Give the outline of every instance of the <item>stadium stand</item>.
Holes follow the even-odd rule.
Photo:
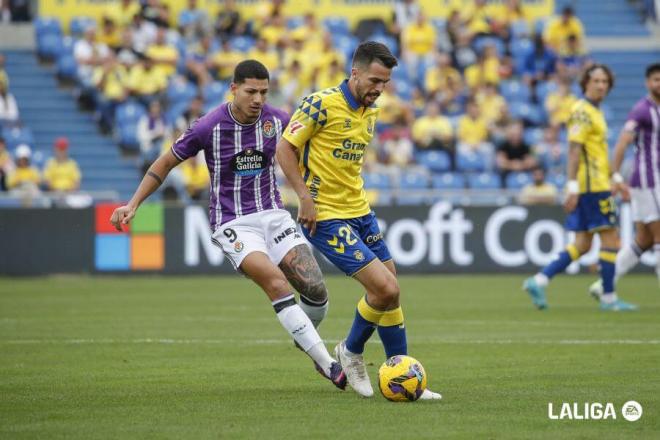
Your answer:
[[[397,17],[396,24],[374,21],[354,27],[348,17],[337,16],[318,18],[311,14],[285,16],[277,3],[262,2],[254,18],[245,19],[239,9],[220,9],[215,17],[202,10],[183,10],[175,18],[156,0],[140,8],[137,1],[126,1],[125,10],[108,9],[98,21],[81,14],[65,25],[56,18],[41,16],[33,20],[38,60],[31,52],[6,51],[6,69],[21,112],[21,124],[3,129],[9,152],[22,143],[32,146],[36,164],[43,165],[55,138],[64,134],[71,139],[71,156],[81,165],[83,191],[114,190],[122,200],[128,197],[138,181],[144,163],[136,157],[146,138],[139,133],[140,119],[144,128],[148,105],[156,98],[161,104],[166,131],[156,141],[171,140],[174,132],[191,121],[183,117],[194,99],[200,100],[206,112],[227,97],[232,66],[243,57],[255,57],[269,66],[274,80],[271,102],[292,111],[301,97],[342,75],[338,72],[328,76],[330,66],[344,66],[359,42],[355,32],[388,45],[400,59],[393,83],[379,101],[383,113],[369,154],[365,155],[365,188],[382,193],[378,203],[391,200],[386,191],[434,192],[465,187],[476,190],[501,186],[516,191],[531,181],[531,173],[522,171],[497,180],[495,153],[511,123],[524,123],[524,140],[547,173],[547,182],[561,186],[566,156],[547,146],[565,140],[563,115],[554,112],[581,94],[575,80],[580,68],[594,60],[612,65],[618,83],[603,108],[611,127],[610,136],[615,136],[631,103],[630,97],[643,93],[638,68],[658,56],[655,51],[586,53],[585,37],[606,35],[649,36],[648,30],[640,24],[638,11],[623,2],[589,0],[576,3],[574,15],[564,2],[555,2],[556,16],[534,19],[516,2],[490,7],[472,6],[449,13],[447,17]],[[443,119],[442,142],[419,136],[413,143],[414,120],[424,120],[429,101],[436,102]],[[466,105],[473,100],[479,108],[469,125],[465,120]],[[486,129],[486,139],[472,139],[467,148],[465,138]],[[550,125],[556,128],[549,141],[543,131]],[[93,113],[80,112],[72,96]],[[413,198],[395,197],[399,202],[414,203]]]

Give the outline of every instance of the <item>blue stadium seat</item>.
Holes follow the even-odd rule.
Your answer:
[[[561,191],[564,187],[566,182],[566,178],[565,174],[561,173],[548,173],[546,176],[546,181],[554,185]]]
[[[70,36],[64,36],[61,41],[61,46],[60,51],[57,56],[59,57],[67,55],[73,55],[74,53],[74,48],[76,41],[75,39]]]
[[[245,36],[239,36],[231,39],[230,43],[231,49],[241,52],[247,52],[254,47],[255,41],[253,38]]]
[[[33,23],[34,25],[35,33],[38,39],[42,35],[51,34],[62,35],[62,30],[61,25],[59,19],[55,18],[47,17],[40,17],[35,19]]]
[[[511,23],[510,28],[513,39],[527,38],[530,34],[530,26],[527,20],[518,20]]]
[[[437,17],[436,18],[432,18],[431,21],[432,24],[435,28],[437,34],[444,33],[446,29],[446,26],[447,22],[445,18],[441,18]]]
[[[397,94],[403,101],[409,101],[412,99],[414,87],[410,82],[406,81],[396,81],[394,84]]]
[[[521,81],[515,80],[509,80],[500,82],[500,93],[510,105],[511,102],[528,102],[530,99],[530,93],[529,89],[526,84]]]
[[[40,57],[45,58],[51,60],[55,59],[62,50],[62,36],[58,34],[45,34],[37,37],[37,52]]]
[[[140,104],[134,101],[128,101],[122,104],[117,107],[115,113],[115,117],[116,123],[120,126],[126,124],[133,123],[137,124],[137,122],[141,117],[147,113],[145,108]]]
[[[499,176],[495,173],[489,172],[483,172],[481,173],[470,173],[468,176],[468,184],[469,188],[476,189],[499,189],[501,185]]]
[[[181,117],[186,110],[189,106],[189,101],[180,102],[170,105],[169,107],[165,112],[165,120],[171,127],[175,123],[178,118]]]
[[[128,122],[118,125],[119,131],[119,141],[121,146],[126,149],[133,150],[139,150],[139,142],[137,136],[137,122]]]
[[[359,44],[359,40],[355,36],[342,34],[333,34],[332,37],[334,47],[339,51],[344,54],[345,58],[351,60],[353,53]]]
[[[7,128],[3,129],[3,135],[9,149],[13,149],[20,144],[26,144],[30,146],[34,147],[35,143],[34,137],[30,128],[26,127],[15,127],[11,128]]]
[[[538,106],[524,102],[510,102],[509,105],[510,114],[515,119],[520,119],[532,125],[536,126],[540,125],[544,122],[545,116],[543,110]]]
[[[473,44],[475,50],[479,55],[483,51],[486,46],[490,45],[495,47],[498,56],[502,56],[504,54],[505,50],[504,44],[501,39],[493,37],[479,37]]]
[[[385,189],[391,189],[391,184],[389,176],[385,174],[376,172],[366,172],[362,175],[364,183],[364,187],[367,189],[376,189],[380,190]]]
[[[425,173],[414,171],[404,171],[400,177],[399,181],[399,185],[401,189],[423,189],[428,188],[429,180],[428,175]]]
[[[544,103],[548,95],[552,92],[557,91],[557,84],[552,81],[544,81],[538,83],[536,87],[536,91],[539,102]]]
[[[507,175],[505,180],[505,184],[508,189],[520,189],[532,182],[532,178],[530,173],[524,172],[512,172]]]
[[[486,158],[481,154],[474,152],[458,152],[456,158],[456,165],[457,169],[461,171],[472,172],[480,172],[485,171],[488,165]]]
[[[74,55],[66,54],[57,59],[57,74],[61,79],[75,80],[77,77],[78,64],[73,56]]]
[[[350,35],[350,30],[348,20],[344,17],[328,17],[323,20],[323,24],[330,34],[334,35]]]
[[[450,157],[448,153],[444,151],[421,151],[416,154],[416,162],[427,167],[430,170],[435,172],[438,171],[449,171],[451,167],[451,161]]]
[[[228,89],[228,85],[226,83],[217,81],[206,85],[202,92],[204,101],[216,104],[223,100],[226,93]]]
[[[427,201],[427,196],[423,194],[419,194],[414,192],[410,192],[403,195],[398,195],[397,200],[397,204],[401,206],[417,206],[425,204]]]
[[[391,52],[395,55],[399,55],[399,45],[395,37],[380,33],[370,35],[369,39],[376,42],[383,44],[389,48]]]
[[[299,16],[292,16],[287,18],[287,29],[292,30],[302,26],[304,23],[304,16],[297,15]]]
[[[543,128],[529,128],[524,131],[524,140],[529,146],[533,146],[538,143],[543,139]]]
[[[432,187],[435,189],[461,189],[465,188],[466,182],[465,175],[461,173],[456,173],[444,172],[446,173],[434,174],[432,176]]]
[[[167,97],[170,102],[174,104],[182,102],[188,102],[197,95],[197,89],[195,85],[188,81],[184,79],[179,78],[175,78],[170,81],[167,90]]]
[[[71,35],[75,37],[80,37],[89,27],[93,27],[96,25],[96,21],[92,18],[87,16],[76,16],[71,19],[69,26],[69,30]]]

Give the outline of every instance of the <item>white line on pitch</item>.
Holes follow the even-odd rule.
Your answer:
[[[155,338],[144,338],[140,339],[34,339],[0,340],[0,344],[11,345],[36,345],[40,344],[65,345],[123,344],[177,344],[181,345],[206,344],[228,344],[261,345],[292,344],[290,339],[180,339]],[[610,340],[525,340],[503,339],[412,339],[411,343],[418,343],[468,345],[513,345],[517,344],[528,345],[660,345],[660,340],[642,340],[632,339]],[[326,343],[333,344],[340,341],[327,338]],[[372,340],[368,343],[380,344],[379,340]]]

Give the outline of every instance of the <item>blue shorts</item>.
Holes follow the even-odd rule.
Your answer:
[[[362,217],[349,219],[335,219],[317,222],[315,235],[311,237],[307,229],[302,227],[303,234],[316,248],[338,268],[348,276],[352,276],[377,258],[384,262],[392,259],[376,220],[375,214],[372,212]]]
[[[579,195],[578,203],[576,209],[570,213],[566,219],[565,226],[567,230],[579,232],[586,231],[593,232],[602,229],[607,229],[616,227],[617,219],[616,205],[609,191],[604,192],[584,193]]]

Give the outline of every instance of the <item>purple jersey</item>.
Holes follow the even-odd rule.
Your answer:
[[[631,186],[637,188],[653,188],[660,187],[660,107],[649,97],[645,97],[638,102],[633,108],[628,117],[624,129],[635,133],[636,137],[635,160],[634,170],[631,179]]]
[[[276,182],[274,167],[274,159],[277,143],[289,121],[289,116],[284,112],[268,105],[264,106],[261,115],[257,121],[248,125],[239,123],[230,112],[231,104],[226,103],[221,105],[196,121],[172,146],[173,153],[179,160],[185,160],[203,150],[210,176],[211,186],[209,206],[211,227],[213,231],[219,226],[238,217],[266,210],[283,208]]]

